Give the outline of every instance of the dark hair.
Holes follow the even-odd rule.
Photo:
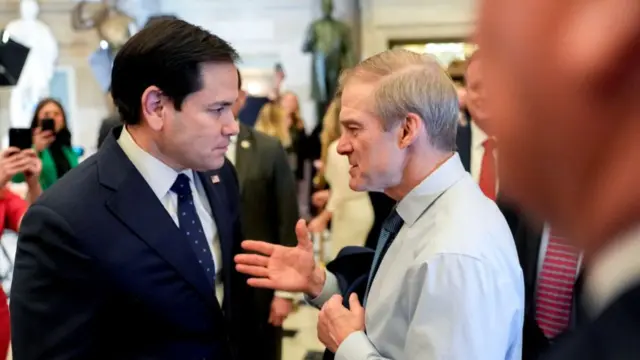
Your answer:
[[[237,70],[238,82],[238,90],[241,90],[242,88],[242,77],[240,72],[238,68]]]
[[[55,104],[59,108],[63,118],[63,126],[56,136],[56,140],[65,146],[71,146],[71,134],[68,128],[66,112],[62,104],[57,100],[53,98],[45,98],[40,100],[36,106],[30,127],[32,131],[40,126],[39,121],[39,114],[43,107],[51,103]]]
[[[229,43],[199,27],[177,19],[155,20],[127,41],[117,54],[114,61],[111,80],[111,93],[115,104],[125,124],[139,124],[141,116],[141,96],[148,87],[157,86],[163,94],[172,100],[176,109],[180,111],[184,99],[190,94],[198,91],[202,88],[201,77],[201,65],[207,63],[235,63],[240,57]]]

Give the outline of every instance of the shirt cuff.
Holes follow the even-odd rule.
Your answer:
[[[325,302],[329,300],[333,295],[340,294],[340,290],[337,279],[334,274],[325,269],[326,278],[325,279],[325,283],[321,292],[316,298],[311,298],[309,295],[305,294],[305,300],[310,304],[318,308],[321,308]]]
[[[358,360],[371,358],[375,356],[379,357],[380,355],[363,331],[356,331],[358,332],[351,333],[339,346],[335,354],[335,360]]]
[[[284,291],[275,291],[274,296],[277,297],[290,300],[294,300],[298,298],[297,294],[295,293]]]

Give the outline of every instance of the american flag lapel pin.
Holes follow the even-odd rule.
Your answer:
[[[214,184],[216,184],[220,182],[220,179],[218,175],[215,175],[211,176],[211,182]]]

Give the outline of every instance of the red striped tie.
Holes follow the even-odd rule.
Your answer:
[[[568,328],[572,305],[573,291],[579,259],[579,253],[577,249],[555,234],[550,230],[549,239],[541,271],[538,278],[536,309],[536,321],[547,338],[552,339]]]
[[[483,142],[484,152],[482,159],[481,168],[479,179],[479,185],[485,196],[492,200],[496,200],[496,164],[494,151],[496,147],[496,142],[493,138],[489,138]]]

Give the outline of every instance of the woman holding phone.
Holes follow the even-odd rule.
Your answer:
[[[37,105],[31,125],[31,129],[33,134],[33,147],[42,162],[42,171],[40,175],[40,184],[45,191],[48,188],[67,172],[78,164],[78,157],[71,145],[71,135],[67,127],[66,115],[63,106],[56,100],[51,98],[47,98],[40,101]],[[13,178],[13,182],[24,182],[24,175],[19,174]]]
[[[33,202],[41,194],[42,190],[39,180],[41,169],[41,162],[33,149],[29,149],[21,150],[15,147],[11,147],[0,151],[0,234],[6,229],[18,232],[22,218],[26,212],[30,202]],[[0,359],[5,359],[9,350],[10,340],[10,317],[7,297],[0,286]],[[28,191],[26,200],[9,190],[7,186],[11,178],[19,173],[25,180],[28,186]]]

